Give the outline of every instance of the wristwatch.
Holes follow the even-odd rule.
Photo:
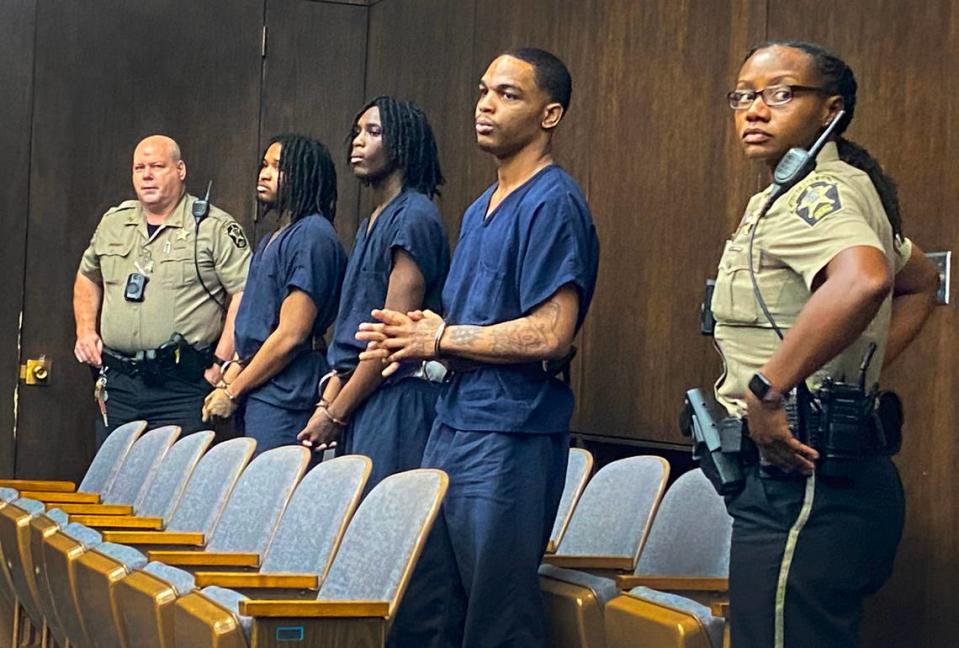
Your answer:
[[[748,388],[759,401],[763,403],[778,406],[785,400],[783,394],[774,388],[772,384],[765,375],[757,371],[752,377],[748,384]]]

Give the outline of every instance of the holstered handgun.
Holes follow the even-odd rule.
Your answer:
[[[693,456],[706,476],[720,495],[730,495],[738,493],[743,487],[745,482],[743,471],[743,453],[745,449],[742,420],[728,415],[725,409],[706,391],[696,388],[687,391],[680,417],[680,428],[683,434],[694,441]]]

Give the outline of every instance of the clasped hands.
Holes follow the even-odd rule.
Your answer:
[[[201,412],[201,417],[203,422],[210,422],[214,417],[223,419],[227,419],[234,414],[237,408],[237,403],[227,393],[227,385],[221,383],[212,391],[207,395],[204,401]]]
[[[443,334],[441,328],[446,326],[443,318],[429,310],[419,310],[406,313],[385,309],[372,310],[372,316],[379,321],[360,324],[356,339],[368,342],[367,349],[358,356],[361,361],[377,359],[387,365],[382,372],[383,377],[388,377],[398,370],[401,362],[405,360],[423,360],[435,358],[438,354],[439,342],[436,337]]]

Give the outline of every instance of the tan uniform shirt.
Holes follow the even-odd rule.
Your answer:
[[[854,246],[871,246],[884,253],[893,272],[898,272],[907,262],[912,249],[909,240],[896,241],[878,195],[867,174],[839,159],[835,143],[828,143],[817,156],[817,169],[781,197],[759,223],[753,250],[753,265],[762,295],[777,324],[786,335],[811,295],[811,287],[817,274],[840,252]],[[751,198],[738,229],[726,244],[720,263],[711,307],[716,321],[715,339],[724,361],[724,373],[716,383],[716,397],[732,414],[743,415],[746,411],[744,398],[750,378],[771,357],[781,343],[754,296],[748,261],[749,238],[767,191]],[[807,385],[814,391],[826,377],[853,382],[858,381],[860,365],[871,341],[878,346],[867,373],[867,388],[879,381],[891,313],[891,294],[861,336],[851,345],[807,379]]]
[[[222,331],[223,314],[218,305],[207,295],[198,279],[194,259],[196,228],[191,208],[197,198],[187,193],[153,236],[149,236],[143,209],[138,200],[125,201],[104,214],[80,263],[79,272],[103,287],[103,295],[99,332],[105,346],[126,353],[155,348],[169,339],[174,332],[179,332],[192,344],[202,347],[216,343]],[[201,222],[196,247],[200,273],[206,286],[219,301],[225,303],[228,296],[243,290],[250,260],[250,247],[241,227],[229,214],[211,205],[208,217]],[[136,271],[149,277],[142,302],[126,301],[124,291],[128,276]]]

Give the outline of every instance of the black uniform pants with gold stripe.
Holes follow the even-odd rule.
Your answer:
[[[727,499],[727,508],[734,521],[730,562],[730,625],[733,648],[850,648],[856,646],[864,598],[876,592],[890,575],[904,520],[904,497],[897,469],[888,457],[872,457],[858,461],[848,482],[838,482],[821,477],[799,478],[771,478],[758,466],[748,467],[745,490]]]
[[[201,412],[204,398],[213,388],[202,376],[195,381],[173,376],[161,378],[157,381],[146,382],[141,376],[131,376],[108,369],[106,388],[107,425],[97,416],[97,448],[101,445],[109,433],[118,426],[133,420],[146,420],[151,428],[166,425],[180,425],[183,435],[205,429],[212,429],[210,425],[202,423]]]

